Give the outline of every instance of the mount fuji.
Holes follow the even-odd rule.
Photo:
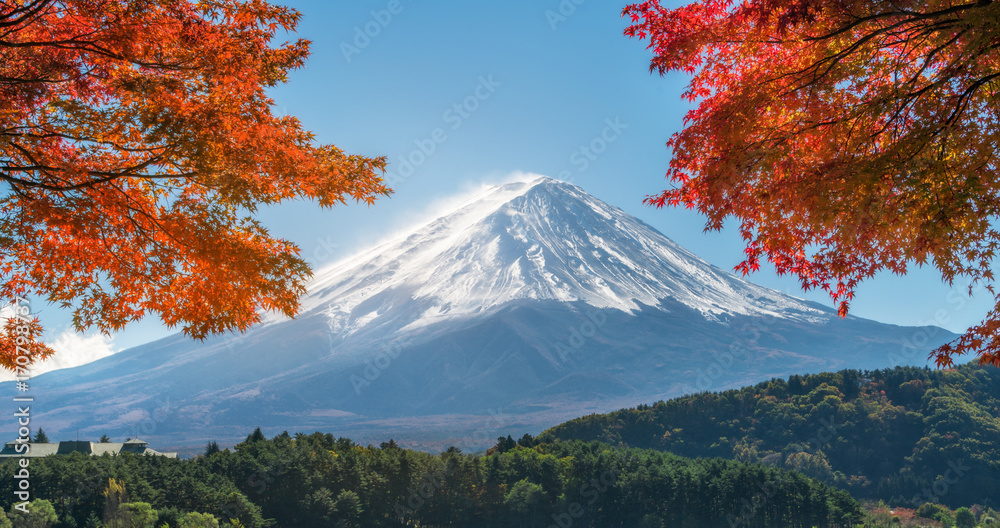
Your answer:
[[[544,178],[489,188],[422,227],[316,272],[296,319],[271,318],[245,334],[195,342],[178,335],[126,350],[88,365],[44,374],[32,380],[33,420],[51,435],[140,436],[162,448],[193,449],[212,439],[233,443],[258,424],[267,432],[319,430],[377,443],[391,437],[413,446],[482,448],[501,434],[538,430],[575,417],[699,391],[718,390],[797,373],[924,363],[930,349],[957,336],[938,327],[901,327],[853,317],[839,318],[832,309],[750,283],[710,265],[643,222],[569,184]]]

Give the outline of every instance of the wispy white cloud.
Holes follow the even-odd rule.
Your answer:
[[[70,330],[65,330],[54,339],[45,342],[56,352],[49,359],[32,366],[30,372],[33,377],[46,372],[83,365],[113,354],[117,351],[114,346],[114,338],[99,334],[84,335]],[[9,381],[15,379],[14,373],[6,371],[0,371],[0,381]]]

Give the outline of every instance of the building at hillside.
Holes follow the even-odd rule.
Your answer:
[[[56,443],[28,443],[29,447],[26,453],[22,447],[20,453],[17,449],[19,442],[7,442],[0,452],[0,458],[11,457],[40,457],[67,454],[75,452],[96,456],[107,454],[114,456],[126,452],[140,455],[159,456],[170,458],[177,458],[177,452],[159,452],[148,447],[148,442],[136,438],[123,442],[63,441]]]

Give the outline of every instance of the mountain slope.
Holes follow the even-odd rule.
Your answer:
[[[495,434],[517,425],[532,431],[578,415],[696,391],[729,387],[778,376],[850,367],[877,368],[904,361],[922,363],[929,349],[955,336],[939,328],[906,328],[850,317],[841,320],[831,309],[749,283],[711,266],[649,226],[567,184],[544,178],[490,188],[425,226],[318,272],[298,316],[295,320],[272,319],[244,335],[191,342],[176,336],[125,351],[84,367],[43,375],[33,381],[39,420],[48,432],[159,436],[172,447],[203,444],[206,439],[236,438],[252,424],[270,431],[328,429],[379,442],[389,435],[470,447],[488,445]]]

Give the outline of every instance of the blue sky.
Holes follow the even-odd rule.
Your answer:
[[[410,228],[434,203],[481,183],[501,181],[512,172],[524,171],[572,181],[593,195],[639,217],[714,265],[730,270],[741,260],[743,247],[733,224],[721,233],[704,233],[702,218],[689,211],[652,209],[641,204],[644,197],[662,190],[669,153],[664,143],[681,125],[687,106],[679,97],[687,81],[683,75],[650,75],[645,43],[621,35],[628,22],[619,16],[624,4],[593,0],[522,0],[503,2],[380,0],[374,1],[284,0],[304,15],[296,36],[312,40],[312,56],[304,68],[292,73],[288,84],[273,91],[277,112],[298,116],[322,143],[333,143],[350,153],[387,156],[395,194],[371,207],[353,204],[324,211],[309,203],[291,203],[262,210],[261,217],[274,233],[299,244],[306,259],[320,267],[394,232]],[[880,276],[861,287],[851,314],[902,325],[935,324],[957,332],[978,321],[990,305],[986,294],[972,300],[944,285],[935,269],[924,267],[904,277]],[[162,337],[172,331],[145,320],[104,341],[103,353]],[[802,292],[793,278],[777,277],[769,267],[749,277],[754,282],[831,306],[823,292]],[[52,338],[63,337],[67,319],[50,307],[42,315]]]

